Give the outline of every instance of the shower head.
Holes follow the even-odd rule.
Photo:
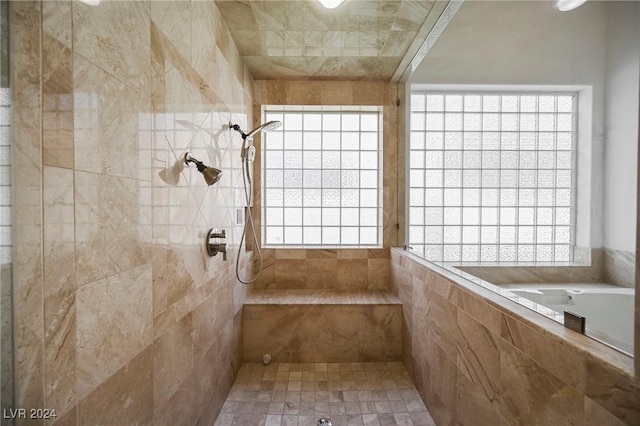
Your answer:
[[[255,134],[261,131],[267,132],[270,131],[274,130],[282,126],[282,123],[279,121],[270,121],[261,125],[253,130],[247,134],[247,138],[251,137]]]
[[[230,123],[229,127],[239,132],[242,136],[243,140],[250,139],[252,136],[261,131],[267,132],[278,128],[282,126],[282,123],[279,121],[270,121],[265,123],[254,129],[248,133],[244,133],[241,129],[239,125],[235,124],[235,125]]]
[[[204,163],[191,156],[191,155],[188,151],[184,156],[184,160],[187,165],[191,162],[195,163],[198,170],[203,176],[208,186],[212,185],[219,181],[222,176],[222,171],[216,168],[211,167],[204,165]]]

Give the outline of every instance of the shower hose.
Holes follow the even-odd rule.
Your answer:
[[[252,182],[251,173],[251,168],[255,154],[254,146],[246,147],[246,140],[244,140],[242,150],[242,168],[243,182],[246,204],[246,217],[236,259],[236,278],[243,284],[250,284],[256,282],[263,269],[264,264],[263,255],[257,237],[251,207]],[[243,242],[246,248],[247,229],[249,225],[251,228],[251,234],[253,238],[253,242],[258,254],[259,262],[259,268],[254,277],[248,281],[240,277],[240,257],[242,250]],[[247,153],[252,149],[254,150],[249,155]],[[253,258],[250,263],[253,264]]]

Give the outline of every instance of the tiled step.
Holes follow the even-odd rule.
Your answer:
[[[248,295],[243,311],[244,362],[259,362],[265,353],[270,354],[274,362],[345,362],[400,361],[402,352],[402,306],[400,300],[390,292],[374,291],[341,292],[322,290],[262,290]]]

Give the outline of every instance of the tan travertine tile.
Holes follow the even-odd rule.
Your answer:
[[[267,401],[268,393],[239,391],[238,387],[245,388],[244,378],[248,377],[257,384],[266,382],[255,372],[271,367],[276,372],[281,366],[277,364],[265,366],[258,364],[244,364],[237,376],[243,378],[240,383],[236,380],[215,426],[224,425],[231,421],[236,425],[246,421],[265,421],[269,419],[276,424],[309,424],[315,426],[319,417],[328,417],[338,425],[386,424],[388,423],[370,423],[375,421],[392,422],[388,424],[402,424],[435,425],[424,404],[413,387],[406,389],[405,394],[409,400],[403,400],[400,391],[372,390],[383,387],[382,377],[403,377],[408,375],[400,363],[374,362],[376,363],[314,363],[294,364],[285,368],[293,367],[301,373],[314,373],[313,383],[317,385],[325,382],[317,379],[317,374],[330,369],[337,371],[349,371],[354,368],[365,375],[369,373],[374,379],[360,382],[353,390],[346,390],[343,386],[333,390],[274,392],[270,395],[271,401]]]
[[[260,359],[264,353],[269,353],[275,361],[288,361],[299,359],[307,361],[396,360],[400,359],[401,339],[401,312],[398,305],[393,304],[349,305],[315,305],[254,304],[245,306],[243,314],[244,328],[244,358],[249,362]],[[312,365],[301,364],[301,371],[311,367],[310,373],[315,373]],[[327,390],[326,376],[320,376],[325,380],[316,382]],[[319,317],[327,319],[321,323],[305,319]],[[301,382],[306,382],[304,373]],[[366,380],[366,374],[359,379]],[[312,377],[306,374],[307,379]]]

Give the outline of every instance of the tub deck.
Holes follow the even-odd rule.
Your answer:
[[[634,336],[634,318],[633,320],[635,290],[604,283],[515,283],[498,285],[501,289],[509,291],[517,297],[525,298],[529,301],[559,313],[568,311],[586,318],[586,334],[602,342],[628,354],[633,354]]]

